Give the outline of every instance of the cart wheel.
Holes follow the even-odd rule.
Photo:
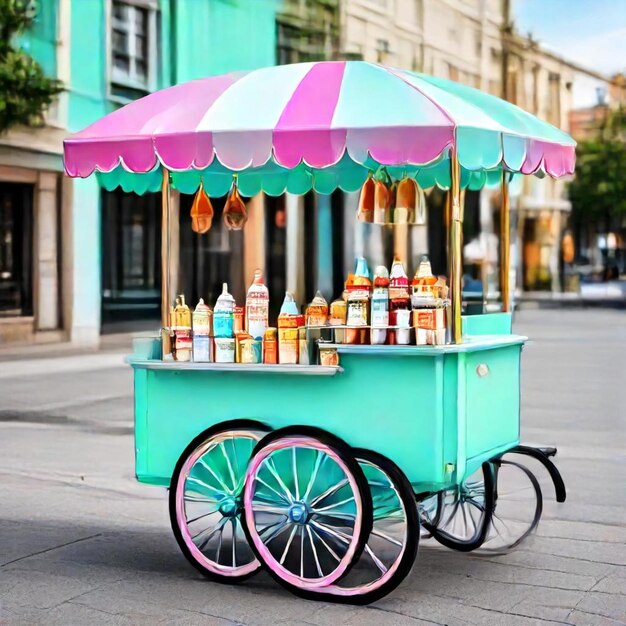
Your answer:
[[[332,584],[344,575],[361,554],[372,526],[372,501],[363,472],[345,443],[324,431],[309,427],[289,427],[275,431],[264,438],[255,449],[247,470],[244,491],[244,513],[246,534],[258,558],[281,584],[301,596],[303,591]]]
[[[444,492],[439,492],[417,501],[417,506],[418,514],[420,521],[420,539],[428,539],[432,537],[432,533],[426,528],[436,526],[440,523],[443,506],[444,496]]]
[[[482,545],[488,533],[494,501],[494,480],[492,466],[488,463],[483,463],[481,468],[464,480],[462,484],[454,488],[444,491],[439,512],[439,522],[436,527],[423,520],[423,524],[436,540],[446,547],[459,551],[468,552],[476,549]]]
[[[368,604],[382,598],[398,586],[410,572],[416,556],[419,539],[419,522],[412,487],[402,472],[392,461],[377,453],[368,450],[354,449],[354,453],[368,483],[373,503],[373,526],[363,553],[348,573],[337,583],[307,592],[307,597],[312,599],[336,601],[354,604]]]
[[[505,554],[520,544],[537,526],[541,517],[543,505],[542,491],[534,474],[524,466],[516,462],[501,459],[492,463],[496,476],[495,499],[489,532],[479,551],[484,553],[495,554]]]
[[[178,461],[172,478],[169,502],[171,524],[174,534],[183,553],[193,566],[206,576],[219,582],[230,583],[244,580],[259,570],[261,566],[250,547],[243,531],[241,518],[243,486],[246,468],[254,447],[269,429],[248,419],[222,423],[206,431],[191,442]]]

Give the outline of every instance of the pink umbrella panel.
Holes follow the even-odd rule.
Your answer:
[[[117,167],[136,174],[152,173],[161,166],[173,172],[201,171],[238,172],[258,167],[257,172],[302,168],[321,170],[349,162],[371,168],[373,164],[388,166],[439,166],[455,147],[461,167],[468,172],[508,171],[557,177],[573,173],[575,160],[575,142],[565,133],[505,101],[459,83],[365,62],[319,62],[270,67],[244,73],[210,77],[161,90],[124,106],[64,141],[64,161],[67,175],[84,178],[95,172],[113,172]]]

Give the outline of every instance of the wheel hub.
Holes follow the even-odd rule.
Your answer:
[[[293,523],[299,524],[303,525],[307,523],[310,515],[309,509],[306,503],[301,501],[297,501],[292,503],[288,511],[289,520]]]
[[[240,499],[232,496],[225,496],[220,502],[218,509],[222,516],[227,517],[233,517],[239,513],[241,508],[241,504]]]

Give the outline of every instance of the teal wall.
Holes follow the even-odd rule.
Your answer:
[[[279,0],[210,0],[206,2],[195,0],[178,0],[174,5],[172,17],[176,34],[173,55],[176,59],[175,78],[177,83],[210,75],[239,70],[247,70],[275,64],[275,15]]]
[[[238,70],[248,70],[274,64],[276,47],[275,28],[275,16],[281,0],[160,0],[159,23],[159,61],[157,88],[163,88],[175,83]],[[121,105],[121,101],[109,98],[107,79],[106,3],[111,0],[71,0],[71,76],[69,88],[68,130],[73,133]],[[38,12],[32,30],[20,38],[19,43],[40,62],[48,75],[56,77],[59,0],[38,1]]]
[[[57,69],[56,60],[56,47],[58,27],[58,0],[46,0],[42,2],[38,2],[37,15],[30,32],[19,38],[18,43],[35,58],[39,61],[48,76],[56,76]]]

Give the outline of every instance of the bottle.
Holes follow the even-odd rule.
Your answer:
[[[299,355],[299,333],[298,328],[300,315],[294,297],[290,292],[286,292],[285,298],[278,319],[278,362],[281,364],[297,364]]]
[[[368,325],[369,310],[369,301],[372,285],[369,275],[369,270],[365,257],[359,257],[356,262],[356,267],[350,284],[346,283],[347,299],[347,326],[357,327]],[[366,329],[361,330],[357,328],[348,328],[346,334],[346,343],[358,344],[365,343]]]
[[[204,300],[201,297],[193,313],[193,360],[196,362],[210,362],[210,341],[212,312],[209,306],[205,304]]]
[[[437,278],[433,275],[430,262],[427,255],[423,255],[412,282],[413,293],[430,293],[434,295],[434,287],[437,282]]]
[[[410,311],[410,303],[409,280],[401,260],[395,255],[390,274],[389,292],[390,312],[390,326],[398,326],[398,311]],[[398,339],[401,337],[404,342],[406,332],[402,329],[399,334],[395,329],[389,332],[389,343],[399,343]],[[402,312],[401,318],[403,328],[405,324],[405,314]]]
[[[329,306],[326,300],[319,290],[318,290],[306,310],[305,317],[305,322],[306,326],[325,326],[327,322]]]
[[[216,302],[214,309],[214,336],[217,338],[233,338],[233,316],[235,304],[234,298],[228,291],[228,287],[227,283],[223,283],[223,290]]]
[[[371,303],[371,344],[385,344],[389,322],[389,273],[386,267],[382,266],[378,266],[375,270]]]
[[[278,364],[278,333],[277,328],[270,327],[266,329],[263,342],[263,363],[268,364]]]
[[[189,308],[186,304],[184,295],[180,295],[176,297],[176,305],[173,312],[174,324],[173,323],[174,337],[174,359],[178,361],[190,361],[192,350],[192,335],[191,337],[192,323],[191,312]]]
[[[267,287],[264,283],[261,269],[256,269],[254,275],[253,281],[247,293],[246,300],[246,332],[251,335],[254,339],[263,339],[266,330],[269,324],[269,292]]]

